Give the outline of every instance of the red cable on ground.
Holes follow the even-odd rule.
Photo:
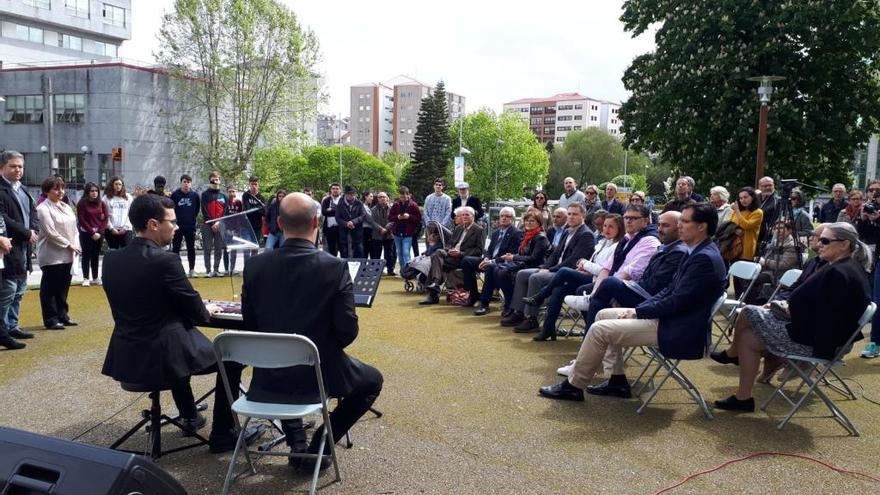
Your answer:
[[[675,484],[655,492],[654,495],[660,495],[681,486],[691,480],[699,476],[719,470],[731,464],[762,456],[785,456],[808,460],[819,464],[837,472],[865,478],[875,482],[880,482],[880,478],[875,477],[864,473],[839,468],[823,461],[812,457],[796,453],[774,452],[759,452],[727,461],[715,467],[691,474],[679,482]]]

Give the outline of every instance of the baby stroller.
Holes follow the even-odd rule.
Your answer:
[[[446,240],[451,237],[452,232],[437,222],[432,221],[427,224],[426,233],[426,249],[425,254],[419,256],[410,261],[401,271],[401,275],[404,280],[404,288],[406,292],[414,292],[420,294],[425,291],[425,284],[430,268],[430,257],[432,253],[438,249],[446,248]]]

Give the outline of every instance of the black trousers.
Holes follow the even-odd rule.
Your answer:
[[[481,272],[479,266],[483,259],[482,257],[476,256],[466,256],[461,261],[460,265],[463,272],[464,284],[464,288],[467,289],[474,298],[479,296],[479,292],[477,288],[477,272]]]
[[[326,243],[327,252],[336,257],[339,253],[339,227],[338,226],[334,227],[325,228],[323,231]]]
[[[191,227],[180,227],[174,234],[172,241],[172,252],[179,255],[181,248],[182,240],[186,240],[186,245],[189,270],[194,270],[196,261],[195,240],[195,226]]]
[[[119,235],[113,234],[112,230],[108,229],[105,232],[105,236],[108,245],[108,249],[120,249],[126,247],[130,243],[132,236],[131,231],[127,231],[124,235]]]
[[[341,227],[338,232],[339,238],[339,246],[340,256],[343,258],[362,258],[366,255],[363,251],[363,230],[360,226],[353,229],[349,229],[345,227]],[[349,248],[349,240],[351,245]]]
[[[67,263],[41,266],[42,273],[40,285],[40,298],[42,314],[44,325],[48,327],[57,323],[62,323],[69,320],[67,298],[72,275],[71,274],[72,263]]]
[[[371,241],[370,259],[380,259],[384,249],[384,258],[386,262],[386,267],[387,273],[392,274],[397,260],[396,251],[393,238],[389,238],[378,240],[374,239]]]
[[[89,278],[98,279],[99,263],[99,256],[103,240],[103,236],[97,240],[93,240],[91,233],[80,232],[79,235],[82,251],[81,260],[83,279],[88,280]],[[91,268],[91,278],[89,275],[90,273],[89,268]]]
[[[225,391],[223,382],[216,363],[210,367],[197,373],[197,375],[216,373],[212,427],[211,436],[227,434],[233,430],[234,420],[230,404]],[[189,419],[195,418],[197,414],[194,396],[189,379],[186,380],[171,388],[172,396],[181,417]],[[243,366],[234,362],[223,362],[229,380],[233,401],[239,397],[239,388]]]
[[[418,230],[412,237],[412,248],[414,255],[414,257],[418,257],[420,255],[419,246],[419,241],[420,233]]]
[[[369,257],[370,253],[371,253],[373,228],[363,228],[363,257],[365,258]]]

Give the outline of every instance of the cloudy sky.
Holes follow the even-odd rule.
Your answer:
[[[575,92],[601,99],[622,100],[627,96],[621,81],[622,73],[634,57],[653,49],[653,34],[632,39],[619,22],[621,2],[616,0],[567,0],[552,2],[482,0],[430,2],[415,0],[381,0],[373,2],[346,0],[331,2],[316,0],[281,0],[297,14],[301,23],[316,33],[321,45],[322,60],[319,67],[330,99],[322,111],[348,116],[349,86],[366,82],[379,82],[404,74],[431,84],[444,79],[448,90],[466,96],[468,112],[484,107],[499,111],[504,102],[526,97],[547,96],[562,92]],[[123,45],[119,56],[151,62],[162,13],[172,8],[172,0],[135,0],[133,8],[132,40]]]

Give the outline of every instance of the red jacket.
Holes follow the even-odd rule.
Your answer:
[[[94,203],[82,198],[77,204],[76,208],[79,227],[79,231],[87,233],[102,233],[108,228],[109,214],[107,206],[103,201],[99,200]]]
[[[389,229],[395,236],[402,237],[410,237],[416,233],[421,223],[421,213],[419,207],[414,201],[410,200],[405,204],[398,200],[391,206],[388,217],[389,223],[394,225]],[[406,212],[410,215],[408,219],[399,219],[398,216]]]

